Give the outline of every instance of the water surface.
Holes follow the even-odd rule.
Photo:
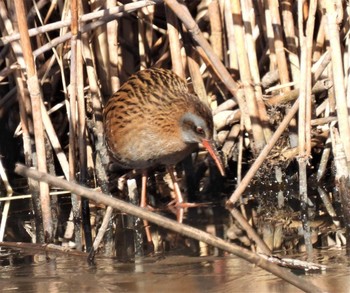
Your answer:
[[[21,292],[26,293],[35,292],[39,293],[56,292],[190,292],[303,292],[290,284],[247,262],[234,256],[216,257],[194,257],[174,255],[170,256],[157,256],[144,258],[131,263],[121,263],[114,259],[96,258],[96,266],[89,266],[84,258],[71,256],[48,254],[25,255],[21,255],[20,261],[8,264],[3,260],[0,269],[1,276],[0,281],[0,292]],[[299,272],[300,278],[305,278],[328,292],[350,292],[350,271],[348,259],[343,250],[320,251],[316,261],[329,266],[326,272],[305,274]]]

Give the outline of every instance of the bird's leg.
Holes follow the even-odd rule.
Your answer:
[[[142,173],[142,177],[141,196],[140,207],[143,208],[147,208],[147,170],[143,170]],[[146,235],[148,244],[152,246],[153,246],[152,236],[151,233],[149,224],[147,220],[143,220]]]
[[[147,174],[147,170],[143,170],[142,173],[142,179],[141,196],[140,207],[145,208],[147,207]]]
[[[176,207],[179,207],[176,209],[176,213],[177,221],[180,223],[184,222],[183,221],[184,210],[182,206],[183,204],[183,197],[178,183],[177,180],[175,168],[172,166],[167,166],[167,170],[171,177],[172,183],[173,181],[174,190],[176,198]]]
[[[181,205],[183,202],[183,198],[179,185],[177,181],[175,168],[172,166],[167,166],[167,170],[171,177],[172,183],[173,181],[174,190],[176,198],[176,204]]]

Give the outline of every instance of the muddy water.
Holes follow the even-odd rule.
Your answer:
[[[133,263],[121,263],[115,260],[98,258],[95,266],[89,266],[83,258],[67,256],[37,254],[25,256],[22,255],[10,264],[5,261],[6,256],[1,255],[0,278],[0,292],[21,292],[25,293],[34,292],[42,293],[51,292],[184,292],[300,292],[301,291],[272,275],[234,256],[218,257],[158,256],[143,258]],[[301,278],[306,278],[328,292],[350,292],[350,274],[349,261],[344,255],[344,251],[320,251],[316,261],[329,266],[328,271],[317,274],[300,274]]]

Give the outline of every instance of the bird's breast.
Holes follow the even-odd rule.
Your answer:
[[[122,135],[112,136],[115,138],[108,142],[109,148],[115,160],[122,166],[126,168],[144,169],[158,165],[166,165],[175,164],[179,162],[196,149],[197,145],[195,144],[187,144],[185,143],[177,137],[173,137],[169,134],[162,134],[161,131],[153,131],[148,128],[141,129],[139,126]]]

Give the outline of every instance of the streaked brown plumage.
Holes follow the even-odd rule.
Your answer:
[[[170,70],[152,68],[140,71],[130,77],[126,83],[111,97],[106,105],[104,113],[104,121],[106,141],[109,150],[116,162],[124,168],[145,169],[161,164],[168,165],[173,165],[179,162],[196,149],[199,142],[204,145],[214,159],[221,173],[224,174],[224,169],[213,142],[213,121],[210,109],[200,101],[198,97],[188,91],[187,83]]]

